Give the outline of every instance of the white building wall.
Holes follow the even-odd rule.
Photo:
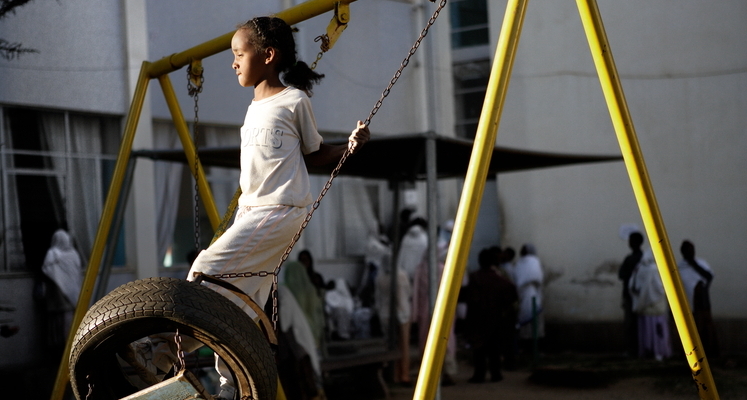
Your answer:
[[[0,103],[115,114],[122,114],[126,108],[126,68],[121,1],[92,2],[81,0],[72,0],[62,2],[31,2],[16,9],[15,14],[7,15],[0,25],[0,37],[11,42],[21,42],[25,48],[38,49],[38,53],[24,54],[12,61],[0,60]]]
[[[747,233],[747,181],[744,177],[747,161],[743,154],[747,141],[744,134],[747,79],[747,56],[741,43],[747,32],[747,5],[739,1],[708,3],[688,0],[652,2],[599,0],[599,7],[638,137],[675,257],[680,260],[679,246],[684,238],[694,242],[697,254],[707,260],[716,271],[711,291],[713,310],[717,318],[747,317],[747,294],[742,288],[747,272],[743,265],[747,250],[742,244]],[[548,271],[556,278],[546,287],[547,318],[559,321],[607,321],[620,319],[621,284],[617,277],[617,267],[628,252],[627,243],[617,236],[620,224],[633,222],[643,226],[623,162],[574,166],[500,175],[500,194],[505,212],[506,243],[518,247],[524,242],[533,242]],[[538,0],[529,3],[497,142],[501,145],[537,150],[574,153],[619,154],[619,148],[593,64],[575,3]],[[506,2],[491,2],[492,25],[499,29]]]

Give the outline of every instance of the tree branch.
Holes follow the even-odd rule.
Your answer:
[[[21,43],[11,43],[3,39],[0,39],[0,57],[1,57],[7,60],[11,60],[18,57],[22,54],[27,53],[38,53],[38,51],[34,49],[23,48]]]
[[[6,16],[10,13],[14,13],[15,11],[14,9],[23,5],[33,0],[0,0],[0,19]]]
[[[18,57],[22,54],[27,53],[38,53],[38,51],[34,49],[23,48],[21,43],[12,43],[0,38],[0,57],[1,57],[7,60],[11,60]],[[0,0],[0,19],[14,13],[16,8],[24,5],[33,0]]]

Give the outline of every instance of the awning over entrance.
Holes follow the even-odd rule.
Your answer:
[[[426,163],[426,141],[431,138],[436,141],[437,178],[462,177],[466,174],[474,142],[470,140],[423,134],[408,135],[372,138],[356,155],[349,158],[340,171],[340,175],[355,176],[382,180],[411,181],[425,179],[427,174]],[[493,153],[489,170],[490,174],[586,163],[617,161],[623,160],[621,155],[577,155],[529,151],[496,146]],[[215,166],[239,168],[239,147],[199,149],[199,157],[204,166]],[[174,150],[141,150],[132,152],[133,156],[160,160],[186,163],[186,157],[182,149]],[[311,174],[330,174],[336,164],[319,167],[308,167]],[[345,144],[345,140],[324,140],[330,144]]]

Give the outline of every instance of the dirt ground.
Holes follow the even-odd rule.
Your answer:
[[[504,379],[496,383],[473,384],[467,382],[472,373],[472,367],[467,361],[467,357],[460,357],[458,373],[454,378],[456,385],[441,388],[440,400],[538,399],[557,400],[585,400],[648,399],[652,400],[699,399],[683,355],[681,359],[672,359],[660,362],[627,358],[611,355],[565,353],[542,356],[534,369],[525,361],[516,371],[503,371]],[[327,400],[383,400],[387,398],[384,386],[389,393],[389,400],[413,400],[414,388],[391,383],[382,386],[377,377],[377,368],[370,367],[352,368],[330,378],[326,390]],[[0,382],[6,389],[0,399],[48,400],[56,372],[56,365],[45,369],[0,371]],[[709,360],[719,396],[723,400],[747,400],[747,355]],[[414,380],[417,376],[418,365],[414,364],[410,373]],[[390,371],[384,370],[381,377],[386,377]]]
[[[562,354],[564,355],[545,356],[535,369],[525,366],[513,371],[504,371],[504,378],[501,382],[476,384],[467,382],[472,373],[472,367],[464,360],[460,361],[458,374],[454,378],[456,385],[440,388],[440,400],[531,399],[569,400],[622,399],[649,399],[653,400],[698,399],[698,395],[684,359],[665,360],[661,362],[600,355]],[[712,371],[720,399],[747,399],[747,357],[712,361]],[[350,391],[336,391],[340,386],[328,393],[328,399],[387,399],[385,391],[373,383],[366,385],[362,379],[362,373],[355,373],[349,379]],[[414,388],[395,384],[387,384],[389,400],[405,400],[413,399]],[[413,376],[417,375],[417,365],[413,370]]]
[[[657,387],[656,379],[651,377],[634,377],[622,379],[607,385],[596,387],[565,387],[561,385],[537,384],[530,381],[531,372],[525,370],[504,372],[504,381],[493,383],[474,384],[466,382],[472,369],[462,368],[463,372],[455,380],[457,385],[441,388],[441,400],[469,399],[473,400],[494,399],[511,399],[520,400],[524,399],[583,400],[645,399],[656,400],[670,400],[687,398],[698,399],[697,394],[693,388],[690,396],[664,391]],[[413,388],[392,387],[391,392],[391,400],[397,400],[413,399]]]

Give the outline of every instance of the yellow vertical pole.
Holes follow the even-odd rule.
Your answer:
[[[501,115],[528,0],[509,0],[507,6],[483,106],[478,124],[476,137],[455,221],[454,229],[434,310],[413,399],[433,399],[437,390],[447,343],[456,307],[458,295],[465,270],[470,247],[483,194],[491,157],[494,148]]]
[[[701,399],[719,399],[718,394],[692,314],[689,309],[688,302],[676,265],[667,234],[639,145],[636,134],[603,25],[599,11],[595,0],[577,0],[577,4],[606,101],[628,173],[643,221],[674,318],[699,395]]]
[[[195,145],[190,136],[188,127],[186,123],[168,74],[158,76],[158,80],[160,84],[173,121],[187,158],[190,169],[198,184],[199,193],[204,205],[212,227],[214,231],[218,228],[221,218],[217,210],[211,190],[205,176],[203,167],[195,155],[196,150]],[[197,176],[195,176],[195,163],[197,160]]]
[[[150,63],[146,61],[142,64],[141,69],[126,122],[119,153],[95,239],[92,251],[71,325],[71,331],[68,335],[67,339],[51,396],[51,400],[62,400],[69,378],[68,360],[71,349],[75,331],[80,324],[91,300],[93,290],[99,270],[104,250],[121,190],[130,156],[135,135],[145,97],[150,80],[147,73]]]

